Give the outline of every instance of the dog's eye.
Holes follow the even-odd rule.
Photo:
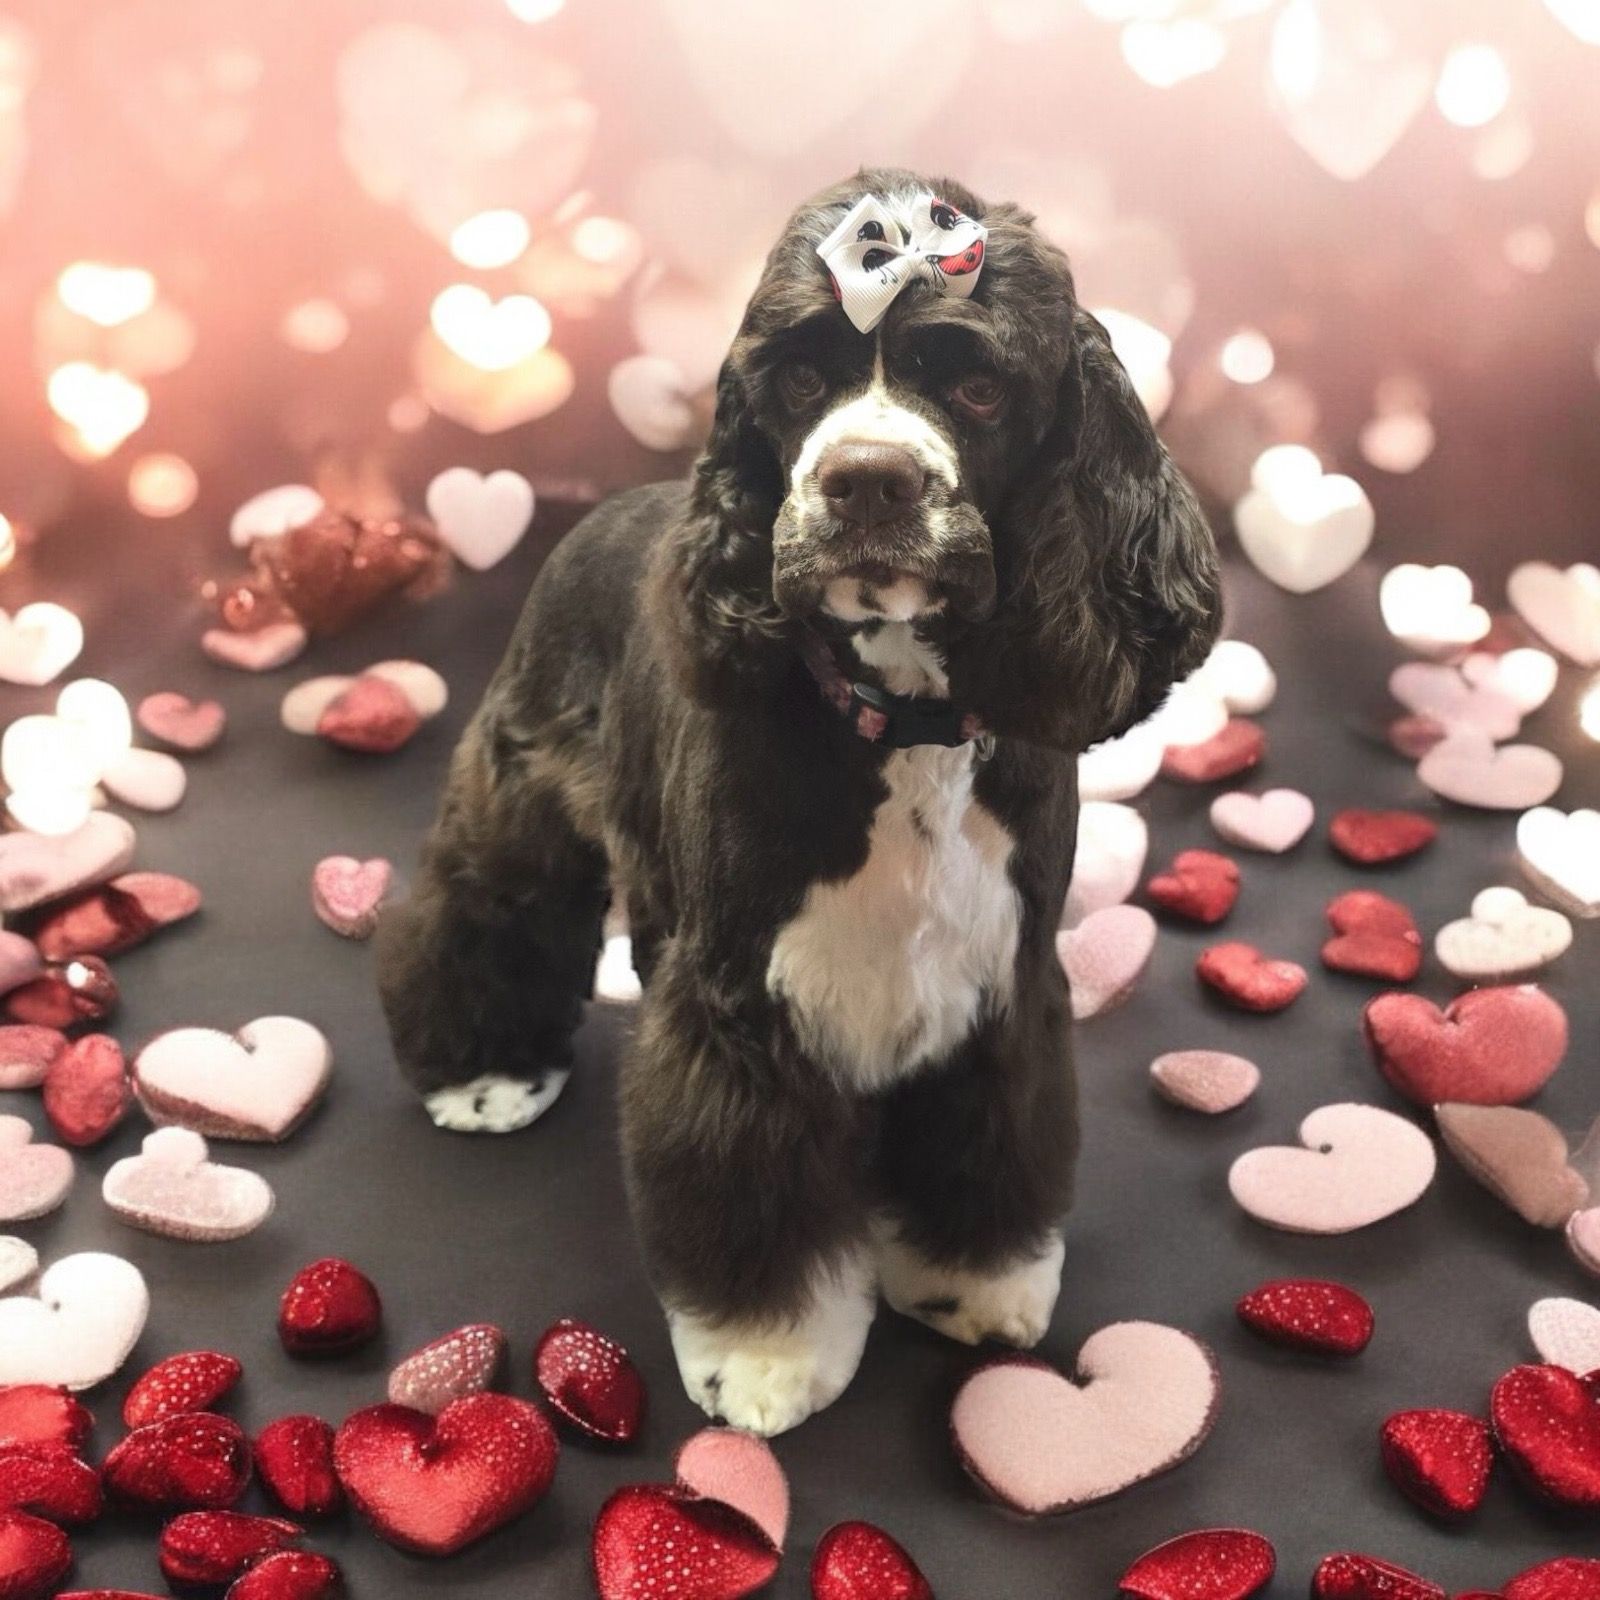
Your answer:
[[[821,371],[811,363],[800,361],[792,361],[784,365],[779,374],[779,381],[786,399],[795,405],[816,399],[821,395],[825,386]]]
[[[989,418],[997,413],[1005,398],[1004,389],[998,380],[988,374],[975,374],[964,379],[951,393],[952,401],[970,413],[981,418]]]

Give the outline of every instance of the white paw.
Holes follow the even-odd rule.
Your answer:
[[[526,1127],[545,1113],[561,1095],[570,1075],[567,1070],[549,1070],[535,1083],[488,1074],[469,1083],[438,1090],[424,1098],[426,1110],[437,1127],[451,1131],[473,1133],[510,1133]]]
[[[1036,1345],[1048,1329],[1059,1292],[1064,1246],[1060,1234],[1053,1234],[1045,1253],[1034,1259],[1024,1260],[991,1274],[944,1267],[931,1263],[901,1242],[890,1225],[882,1226],[878,1238],[878,1268],[884,1296],[893,1309],[922,1322],[950,1338],[969,1345],[993,1340],[1024,1349]]]

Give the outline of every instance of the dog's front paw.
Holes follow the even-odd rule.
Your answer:
[[[1047,1331],[1059,1292],[1064,1246],[1058,1233],[1041,1256],[1013,1263],[991,1274],[945,1267],[929,1262],[886,1228],[878,1245],[879,1274],[884,1296],[892,1308],[959,1342],[974,1345],[991,1340],[1026,1349],[1036,1345]]]
[[[487,1074],[468,1083],[438,1090],[425,1097],[424,1105],[435,1126],[451,1131],[473,1133],[510,1133],[526,1127],[545,1113],[561,1095],[570,1075],[564,1069],[551,1069],[534,1082]]]

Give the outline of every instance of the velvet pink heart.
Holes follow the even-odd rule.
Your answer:
[[[177,692],[163,691],[146,696],[139,704],[136,715],[139,726],[148,734],[175,748],[194,753],[208,749],[220,739],[226,727],[226,714],[221,704],[214,700],[194,701]]]
[[[388,860],[376,857],[362,861],[347,855],[336,855],[322,859],[314,869],[312,880],[312,902],[317,916],[335,932],[352,939],[367,939],[376,927],[381,904],[389,888],[393,868]]]
[[[1108,1011],[1128,998],[1153,953],[1157,932],[1154,918],[1144,908],[1116,904],[1093,913],[1076,928],[1057,932],[1056,951],[1068,980],[1073,1018],[1084,1020]]]

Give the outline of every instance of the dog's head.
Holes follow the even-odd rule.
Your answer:
[[[795,631],[809,622],[912,621],[946,656],[952,692],[994,729],[1078,749],[1143,717],[1208,648],[1216,625],[1215,549],[1191,493],[1166,456],[1100,325],[1078,305],[1068,261],[1015,205],[987,206],[958,184],[882,169],[864,172],[800,207],[772,252],[720,375],[716,424],[697,471],[692,524],[676,534],[669,593],[693,680],[704,693],[718,677],[755,681],[792,656]],[[820,248],[866,195],[886,247],[919,249],[928,265],[894,294],[869,332],[859,332]],[[854,260],[874,275],[877,235],[859,232]],[[981,221],[987,237],[969,243],[956,231],[965,217]],[[942,252],[941,232],[963,248]]]

